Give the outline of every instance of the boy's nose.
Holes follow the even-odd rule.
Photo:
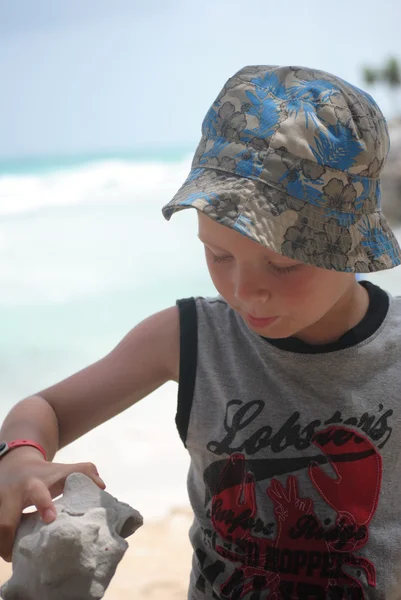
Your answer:
[[[235,289],[235,295],[238,301],[243,302],[248,304],[252,302],[265,303],[270,299],[271,295],[269,288],[265,281],[263,281],[258,278],[246,277],[242,276],[237,278]]]

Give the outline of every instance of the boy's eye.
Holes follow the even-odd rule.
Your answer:
[[[294,271],[295,270],[301,265],[297,264],[295,265],[284,267],[280,267],[271,263],[269,264],[270,268],[276,273],[280,275],[287,274]]]
[[[218,264],[227,262],[232,259],[232,256],[229,255],[221,256],[213,254],[212,257],[213,264],[214,263],[218,263]]]

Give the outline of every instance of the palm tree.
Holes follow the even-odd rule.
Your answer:
[[[389,57],[382,68],[374,68],[366,65],[363,69],[363,75],[365,83],[370,86],[374,85],[378,83],[384,84],[389,86],[390,93],[393,98],[394,108],[396,113],[399,112],[397,97],[398,88],[401,86],[401,69],[397,58],[393,57]]]

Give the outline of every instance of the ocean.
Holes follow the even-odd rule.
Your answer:
[[[137,323],[149,314],[175,303],[176,299],[199,294],[213,295],[214,291],[205,266],[202,247],[198,239],[195,211],[184,211],[167,223],[161,215],[161,206],[169,200],[185,179],[190,167],[190,152],[174,150],[162,150],[158,152],[93,155],[38,160],[0,161],[0,262],[2,335],[0,339],[0,419],[20,399],[54,383],[104,356]],[[63,462],[94,461],[111,494],[135,506],[147,518],[160,517],[174,506],[187,504],[186,479],[189,460],[174,425],[177,386],[171,383],[164,386],[121,415],[96,429],[61,451],[56,458]],[[401,267],[368,277],[394,294],[401,294]]]

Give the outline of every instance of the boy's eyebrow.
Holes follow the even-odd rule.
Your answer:
[[[263,257],[264,261],[268,263],[269,264],[280,264],[291,266],[291,265],[300,264],[299,261],[295,261],[295,260],[288,257],[279,255],[277,260],[276,258],[270,257],[266,257],[268,256]],[[279,260],[284,258],[284,261]]]
[[[214,244],[213,242],[206,239],[203,239],[201,235],[199,234],[198,233],[198,238],[203,244],[212,246],[213,248],[224,251],[227,251],[222,248]]]

